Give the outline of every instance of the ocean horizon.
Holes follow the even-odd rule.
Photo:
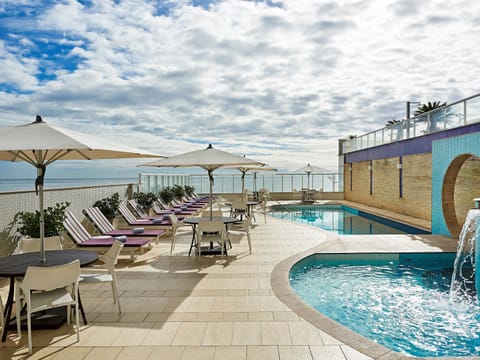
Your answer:
[[[245,188],[252,190],[264,188],[274,192],[288,192],[306,187],[309,183],[309,188],[326,191],[342,191],[342,185],[338,184],[340,179],[339,174],[311,175],[308,182],[306,174],[277,174],[271,175],[258,174],[255,183],[252,174],[246,174],[245,179]],[[182,178],[186,174],[160,174],[156,175],[150,174],[142,174],[143,189],[144,193],[149,191],[158,192],[163,186],[190,183],[198,193],[209,193],[209,183],[207,175],[191,174],[188,181]],[[132,176],[133,177],[119,177],[49,178],[44,178],[44,189],[73,188],[78,187],[138,183],[140,178]],[[218,174],[214,176],[214,193],[237,193],[242,191],[241,174],[234,174]],[[0,192],[35,191],[35,178],[0,178]]]
[[[44,189],[64,188],[103,185],[107,185],[125,183],[138,183],[138,177],[120,177],[116,178],[44,178]],[[35,191],[35,178],[12,178],[4,179],[0,178],[0,192],[27,191]]]

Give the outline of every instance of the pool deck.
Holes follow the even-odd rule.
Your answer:
[[[291,263],[311,252],[399,252],[456,251],[456,241],[445,237],[429,235],[359,235],[338,237],[322,230],[305,225],[299,225],[267,216],[265,225],[263,215],[256,213],[256,225],[251,229],[252,254],[249,254],[246,237],[240,233],[231,235],[232,247],[227,258],[222,263],[220,256],[199,258],[187,255],[192,233],[188,230],[178,236],[174,255],[169,255],[170,240],[167,236],[151,250],[132,263],[126,257],[121,259],[117,268],[123,314],[119,315],[113,303],[109,285],[81,284],[81,293],[89,324],[81,326],[79,344],[72,326],[64,324],[59,330],[37,330],[33,332],[34,359],[134,359],[138,360],[147,359],[249,359],[331,359],[348,360],[405,358],[370,342],[333,322],[318,321],[318,314],[294,296],[288,284],[288,270]],[[10,331],[6,343],[0,343],[0,359],[24,359],[28,357],[25,330],[20,341],[15,331]],[[4,300],[7,290],[5,285],[0,291]]]

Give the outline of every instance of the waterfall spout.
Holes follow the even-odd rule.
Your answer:
[[[477,271],[476,264],[480,265],[480,254],[474,250],[478,248],[480,239],[480,207],[468,211],[466,219],[459,237],[456,256],[450,289],[450,301],[471,299],[476,284],[477,287],[477,299],[479,298],[480,290],[480,270]],[[480,199],[474,199],[476,205],[480,205]]]

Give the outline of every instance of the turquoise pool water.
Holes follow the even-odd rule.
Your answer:
[[[415,234],[428,233],[420,229],[393,221],[348,207],[341,205],[277,205],[271,207],[270,215],[279,218],[289,220],[293,222],[306,224],[324,229],[341,235],[346,234],[395,234],[404,233]]]
[[[300,261],[290,270],[290,283],[295,292],[306,302],[323,314],[362,335],[397,352],[417,357],[462,356],[473,356],[480,355],[480,307],[472,293],[472,299],[453,303],[449,302],[449,290],[455,253],[442,253],[430,254],[315,254]]]

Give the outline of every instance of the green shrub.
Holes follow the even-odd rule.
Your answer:
[[[115,218],[115,217],[118,213],[118,209],[120,202],[118,191],[111,196],[97,201],[93,204],[94,207],[98,207],[107,219],[111,220]]]
[[[172,189],[173,194],[176,199],[181,200],[185,195],[185,191],[183,186],[176,184],[178,185],[174,185]]]
[[[189,185],[185,185],[184,188],[185,194],[190,197],[194,194],[195,190],[195,188],[194,187]]]
[[[61,202],[63,203],[58,203],[53,207],[48,207],[43,210],[44,214],[44,237],[58,236],[64,229],[63,222],[65,219],[65,210],[70,206],[70,202]],[[34,238],[40,238],[40,211],[32,212],[18,212],[15,216],[15,222],[18,221],[19,226],[17,230],[18,233],[24,236],[28,236]]]
[[[175,194],[173,192],[172,188],[168,187],[164,187],[159,193],[160,198],[167,204],[171,204],[169,203],[175,198]]]
[[[138,193],[134,193],[133,197],[135,198],[137,202],[142,208],[146,209],[151,208],[153,204],[157,198],[157,195],[152,192],[145,193],[141,192],[136,192]]]

